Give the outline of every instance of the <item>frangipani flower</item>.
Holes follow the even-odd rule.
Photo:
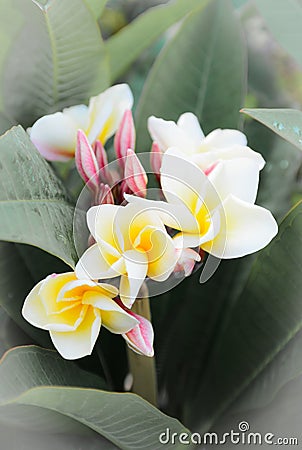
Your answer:
[[[237,160],[237,174],[241,166],[242,174],[235,179],[229,176],[229,172],[226,167],[232,165],[235,161],[221,161],[211,169],[207,175],[194,164],[173,155],[165,153],[163,157],[161,172],[161,186],[167,202],[158,202],[127,195],[126,198],[130,203],[142,208],[157,212],[167,226],[172,226],[180,231],[174,239],[176,247],[194,247],[198,245],[207,252],[217,257],[226,259],[240,257],[256,251],[267,245],[276,234],[278,229],[277,224],[271,213],[264,208],[254,205],[258,184],[258,170],[253,161],[242,159]],[[182,226],[172,225],[167,212],[177,217],[181,205],[190,212],[198,224],[197,232],[183,221]]]
[[[127,333],[139,324],[139,320],[125,311],[113,300],[118,294],[118,289],[108,284],[97,284],[90,280],[78,280],[74,273],[70,273],[54,274],[49,276],[37,284],[28,295],[23,306],[22,313],[25,319],[34,326],[49,331],[54,345],[60,354],[66,359],[76,359],[91,354],[102,325],[113,333],[122,334]]]
[[[127,84],[119,84],[111,87],[97,96],[90,99],[89,106],[83,105],[78,105],[67,108],[60,112],[44,116],[37,120],[29,131],[30,138],[42,155],[49,160],[67,161],[74,156],[75,152],[77,133],[78,128],[84,130],[88,138],[89,143],[92,144],[98,139],[103,145],[116,131],[123,117],[125,111],[131,109],[133,102],[133,97],[130,89]]]
[[[172,121],[168,121],[152,116],[148,118],[148,128],[152,138],[158,145],[162,152],[166,152],[170,147],[174,147],[179,154],[181,156],[196,163],[202,170],[206,170],[210,166],[220,160],[232,160],[238,158],[248,158],[256,163],[260,171],[264,166],[265,162],[262,156],[248,147],[246,137],[241,131],[230,129],[217,129],[205,136],[199,124],[197,117],[192,113],[187,112],[181,115],[176,123]]]
[[[77,265],[75,271],[78,278],[101,279],[106,279],[121,276],[120,283],[120,298],[126,307],[131,307],[137,296],[144,280],[147,276],[157,281],[165,281],[172,272],[178,259],[172,238],[168,234],[162,220],[157,213],[134,205],[120,206],[107,204],[93,207],[88,210],[87,217],[88,227],[96,243],[85,251]]]

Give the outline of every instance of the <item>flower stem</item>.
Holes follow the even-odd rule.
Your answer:
[[[132,392],[137,394],[155,406],[157,405],[157,386],[156,377],[155,358],[140,355],[127,348],[128,361],[129,365],[129,370],[133,378]],[[132,311],[150,320],[151,318],[149,299],[147,295],[146,297],[136,301],[132,308]]]

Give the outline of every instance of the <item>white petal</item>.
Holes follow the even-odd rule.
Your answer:
[[[179,118],[177,122],[178,127],[186,132],[186,133],[190,138],[196,142],[196,146],[198,146],[204,138],[205,137],[203,132],[200,126],[198,119],[193,113],[188,112],[183,114],[179,117]]]
[[[167,226],[180,230],[187,230],[193,233],[199,233],[199,227],[194,216],[190,211],[183,203],[177,204],[172,204],[165,202],[161,201],[151,200],[145,199],[130,195],[125,194],[125,198],[130,204],[134,204],[138,206],[143,210],[147,210],[150,214],[157,215],[163,223]]]
[[[91,354],[96,341],[98,337],[101,325],[101,319],[100,312],[96,309],[90,307],[87,312],[85,318],[79,327],[75,331],[67,332],[60,332],[50,331],[50,335],[54,345],[59,353],[63,356],[63,358],[71,360],[80,358]]]
[[[114,233],[114,224],[116,220],[116,216],[121,206],[109,204],[103,204],[103,205],[91,207],[87,212],[87,224],[90,231],[95,240],[101,239],[111,244],[115,249],[116,245],[116,241]]]
[[[40,294],[42,286],[46,284],[47,280],[43,280],[37,284],[28,295],[23,306],[22,313],[24,317],[28,322],[37,327],[45,330],[66,331],[74,330],[82,321],[87,307],[83,307],[80,302],[63,302],[58,305],[56,302],[56,297],[50,299],[50,305],[48,305],[49,313],[45,306]]]
[[[184,248],[191,247],[193,248],[199,246],[204,243],[211,241],[217,236],[220,231],[221,225],[221,215],[219,209],[217,209],[205,217],[206,223],[202,223],[200,226],[200,229],[204,228],[205,229],[204,233],[195,234],[187,232],[179,233],[173,238],[174,244],[178,248]]]
[[[150,206],[143,203],[132,202],[123,207],[121,207],[117,216],[115,232],[121,241],[119,235],[123,237],[124,250],[130,250],[137,245],[135,244],[137,237],[144,228],[148,226],[153,226],[165,230],[164,224],[159,215],[149,207]]]
[[[192,161],[198,165],[202,170],[206,170],[210,166],[220,160],[232,160],[236,158],[246,158],[255,162],[258,166],[259,170],[263,169],[265,163],[264,159],[260,153],[254,151],[248,147],[244,146],[235,145],[230,147],[221,149],[212,149],[209,151],[205,151],[201,153],[196,154],[191,157]]]
[[[220,231],[214,240],[200,246],[209,253],[220,258],[227,259],[239,257],[258,251],[268,244],[278,232],[278,227],[274,218],[270,212],[264,208],[243,201],[238,199],[233,196],[229,196],[223,203],[220,209],[221,217],[221,227]]]
[[[151,249],[147,254],[149,263],[148,272],[148,276],[153,279],[157,281],[165,281],[170,275],[173,271],[178,260],[178,255],[175,248],[173,239],[169,236],[167,232],[163,232],[162,230],[154,230],[151,237],[153,245]]]
[[[226,148],[234,145],[247,146],[247,138],[243,133],[238,130],[232,129],[215,129],[210,133],[206,136],[202,144],[208,149],[222,148]]]
[[[111,87],[99,95],[90,99],[89,108],[89,115],[90,123],[86,133],[90,142],[93,143],[96,139],[100,140],[103,144],[115,133],[121,121],[125,111],[132,108],[133,102],[133,96],[128,84],[120,84]]]
[[[118,294],[117,288],[109,284],[101,283],[96,283],[95,281],[86,279],[82,280],[77,279],[68,283],[66,283],[64,287],[59,291],[57,298],[57,302],[63,301],[72,301],[80,299],[81,301],[84,294],[87,290],[92,291],[98,292],[99,294],[106,295],[112,298],[116,297]]]
[[[33,288],[27,296],[23,305],[22,312],[23,317],[32,325],[43,329],[47,329],[48,318],[43,304],[39,296],[39,292],[42,284],[43,284],[44,280],[42,280]]]
[[[42,155],[47,159],[53,161],[57,160],[60,161],[66,161],[73,157],[75,153],[77,126],[71,117],[61,112],[58,112],[54,114],[44,116],[36,121],[29,131],[30,135],[30,138]]]
[[[219,199],[223,200],[230,194],[242,200],[253,204],[256,199],[259,181],[259,169],[257,164],[253,161],[246,158],[235,158],[237,159],[226,161],[220,161],[207,177],[209,179],[217,193],[217,201]],[[216,205],[207,205],[211,209]]]
[[[146,253],[134,250],[130,250],[124,253],[127,275],[121,277],[120,288],[120,297],[124,305],[131,308],[132,304],[133,304],[146,277],[147,272],[148,268],[148,259]]]
[[[83,303],[91,305],[101,310],[102,325],[106,328],[113,333],[118,334],[126,333],[134,327],[139,323],[137,319],[122,309],[116,302],[112,300],[107,297],[98,295],[96,292],[87,292],[83,298]]]
[[[161,170],[161,183],[164,194],[169,203],[184,203],[190,211],[194,214],[196,210],[208,195],[217,195],[207,176],[193,163],[178,156],[176,156],[173,149],[169,149],[164,155]]]
[[[81,257],[76,266],[75,270],[76,276],[80,279],[93,279],[110,278],[118,276],[122,273],[124,269],[123,260],[120,256],[119,260],[108,253],[106,253],[106,249],[102,248],[97,244],[92,245],[94,246],[89,247]]]
[[[77,129],[83,129],[83,130],[87,128],[89,123],[89,111],[87,106],[85,105],[76,105],[71,107],[63,109],[63,114],[71,119],[74,123]]]
[[[148,129],[153,141],[157,142],[162,151],[166,151],[170,147],[177,147],[181,149],[185,154],[191,154],[196,152],[198,148],[194,139],[191,139],[184,130],[178,127],[176,123],[172,121],[168,121],[152,116],[148,120]]]

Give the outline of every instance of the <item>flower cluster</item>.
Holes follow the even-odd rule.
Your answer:
[[[38,284],[28,295],[23,308],[23,315],[31,324],[49,331],[54,344],[63,357],[70,359],[78,358],[91,353],[102,325],[112,332],[121,334],[134,351],[149,356],[153,356],[153,333],[151,322],[130,310],[139,297],[146,279],[161,283],[180,271],[188,277],[196,264],[206,252],[222,259],[237,258],[257,251],[267,245],[277,232],[277,223],[269,211],[255,204],[259,180],[259,173],[265,163],[261,155],[248,147],[245,135],[239,131],[218,129],[205,136],[195,115],[188,113],[182,114],[177,123],[153,117],[148,119],[148,128],[153,141],[151,153],[151,165],[161,188],[162,200],[147,199],[147,175],[135,152],[135,130],[131,112],[132,94],[127,85],[117,85],[90,100],[89,106],[79,105],[39,119],[29,131],[32,140],[43,156],[50,160],[65,160],[74,156],[79,174],[92,192],[92,205],[87,214],[87,223],[93,242],[82,255],[72,273],[49,276]],[[107,139],[115,134],[114,147],[118,162],[118,171],[109,170],[105,144]]]

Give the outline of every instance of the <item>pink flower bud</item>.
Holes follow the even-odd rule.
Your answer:
[[[159,146],[156,142],[153,142],[151,150],[150,161],[151,167],[158,181],[160,180],[160,169],[161,167],[163,154]]]
[[[125,311],[130,315],[137,319],[140,322],[135,327],[128,332],[123,334],[122,335],[126,342],[129,347],[136,353],[150,357],[154,355],[153,343],[154,339],[154,333],[153,328],[151,322],[144,317],[133,312],[125,306],[119,298],[115,299],[118,304]]]
[[[110,186],[106,184],[102,183],[101,183],[99,187],[99,190],[96,196],[95,203],[95,205],[108,204],[114,204],[114,199]]]
[[[180,249],[176,249],[176,251],[179,256],[179,258],[175,267],[174,272],[184,272],[185,277],[190,276],[194,268],[196,262],[200,262],[201,260],[201,256],[196,252],[192,249],[188,248],[183,249],[179,248]]]
[[[138,196],[145,197],[146,193],[146,188],[148,179],[145,171],[137,156],[132,149],[127,149],[127,155],[125,165],[124,176],[124,180],[127,184],[131,191]]]
[[[99,169],[99,177],[103,183],[109,183],[113,180],[107,166],[108,164],[108,160],[106,152],[101,142],[100,141],[96,141],[93,147],[98,165]]]
[[[78,130],[77,137],[77,142],[75,156],[75,160],[77,169],[81,177],[91,190],[95,191],[98,187],[99,182],[98,171],[99,170],[97,161],[94,152],[91,147],[85,134],[82,130]]]
[[[114,145],[117,157],[119,161],[121,166],[123,167],[125,162],[123,158],[125,158],[127,154],[127,151],[129,148],[134,149],[135,147],[135,129],[131,110],[126,110],[124,114],[120,125],[116,133],[114,141]]]

